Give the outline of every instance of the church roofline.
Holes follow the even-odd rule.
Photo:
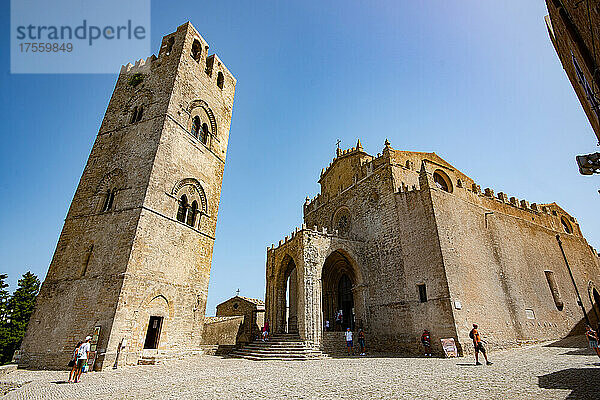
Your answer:
[[[338,147],[336,150],[336,157],[332,161],[327,167],[322,169],[318,183],[320,183],[336,163],[337,161],[350,156],[359,154],[374,158],[373,156],[365,152],[359,138],[356,146],[345,150],[343,150]]]
[[[452,171],[455,174],[463,181],[461,187],[479,196],[490,198],[525,211],[532,212],[538,214],[559,215],[566,215],[570,221],[578,225],[577,220],[567,211],[560,206],[556,202],[546,203],[530,203],[529,201],[512,196],[500,191],[495,194],[493,189],[489,188],[482,190],[475,180],[465,174],[434,152],[425,152],[401,150],[397,150],[392,148],[387,140],[384,151],[375,157],[367,153],[359,146],[344,150],[338,149],[336,156],[327,168],[323,168],[319,181],[320,185],[325,177],[336,163],[340,159],[354,155],[364,155],[370,157],[372,162],[391,153],[400,157],[404,155],[415,155],[422,158],[422,162]],[[319,200],[321,194],[311,199],[307,196],[304,206],[305,214],[311,207],[315,201]]]
[[[242,296],[237,295],[233,297],[228,299],[217,305],[217,307],[218,307],[233,300],[239,300],[254,304],[258,306],[263,306],[265,305],[264,301],[260,299],[250,298]]]

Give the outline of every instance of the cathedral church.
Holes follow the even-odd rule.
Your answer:
[[[421,334],[425,328],[430,331],[436,352],[443,355],[440,338],[453,338],[460,352],[471,351],[469,332],[473,323],[478,323],[493,348],[516,346],[520,343],[557,339],[582,328],[586,321],[597,322],[600,312],[600,262],[598,254],[586,241],[575,218],[555,203],[532,203],[489,188],[482,190],[475,181],[434,153],[395,150],[387,140],[382,152],[374,156],[365,152],[360,142],[348,150],[337,149],[336,158],[319,174],[320,193],[312,199],[307,198],[303,206],[304,224],[274,246],[267,248],[266,277],[266,317],[276,333],[293,333],[312,346],[326,350],[329,336],[336,333],[325,330],[365,329],[371,349],[411,354],[419,351]]]

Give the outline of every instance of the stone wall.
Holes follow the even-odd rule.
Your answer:
[[[505,212],[505,206],[500,200],[469,194],[464,198],[436,189],[431,190],[447,278],[453,303],[458,300],[463,307],[453,309],[458,335],[463,345],[470,345],[468,333],[473,323],[478,323],[492,347],[507,347],[516,343],[562,338],[576,329],[581,333],[583,314],[578,304],[574,288],[556,238],[557,233],[563,242],[566,255],[587,311],[591,312],[592,305],[586,293],[589,282],[598,282],[600,275],[597,255],[578,232],[571,234],[539,224],[541,217],[532,212],[524,212],[519,216]],[[544,271],[553,271],[565,307],[558,310]]]
[[[600,4],[596,2],[587,2],[583,3],[563,0],[545,0],[549,14],[546,18],[548,33],[565,71],[579,99],[599,142],[600,142],[600,111],[597,107],[600,102],[600,76],[597,72],[600,67],[600,54],[598,50],[600,46]],[[596,108],[595,112],[589,97],[595,97],[593,101]],[[580,72],[576,71],[576,62]],[[586,84],[589,88],[586,94]]]
[[[238,338],[243,332],[244,316],[231,316],[227,317],[206,317],[204,324],[204,328],[202,340],[202,345],[213,345],[222,346],[228,348],[234,348],[239,343]]]

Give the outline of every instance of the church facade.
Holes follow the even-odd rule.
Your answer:
[[[21,347],[20,365],[41,368],[65,368],[78,341],[94,333],[93,356],[97,369],[138,362],[146,353],[175,352],[200,348],[222,181],[229,135],[236,80],[216,55],[209,55],[207,43],[189,22],[163,38],[159,54],[122,67],[114,91],[70,207],[47,275],[43,283]]]
[[[324,344],[324,327],[326,323],[334,330],[364,328],[370,348],[407,354],[419,352],[421,331],[429,329],[437,353],[442,354],[440,338],[454,338],[461,353],[472,351],[468,332],[476,322],[493,348],[516,346],[520,343],[561,338],[582,328],[586,320],[595,323],[599,318],[600,264],[598,254],[586,241],[575,218],[556,204],[536,204],[487,188],[482,191],[475,181],[435,154],[394,150],[386,140],[383,152],[373,157],[364,151],[359,141],[354,148],[338,151],[331,164],[320,173],[321,193],[304,203],[304,224],[267,250],[266,273],[266,317],[275,333],[294,332],[316,348]]]

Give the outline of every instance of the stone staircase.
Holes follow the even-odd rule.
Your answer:
[[[252,360],[269,360],[298,361],[322,358],[326,356],[321,351],[312,347],[300,339],[297,334],[274,334],[265,342],[258,340],[250,343],[236,350],[229,354],[230,357],[241,358]]]
[[[338,357],[347,356],[347,353],[345,337],[345,332],[339,331],[341,332],[323,332],[321,342],[320,350],[325,354],[332,357]],[[358,343],[356,339],[354,344],[356,347]],[[354,348],[355,352],[359,350],[358,348]]]

